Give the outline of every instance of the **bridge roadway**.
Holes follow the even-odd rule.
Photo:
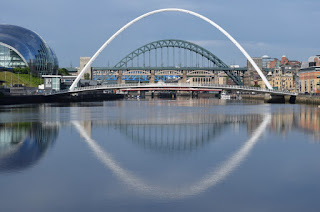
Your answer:
[[[69,90],[53,91],[44,95],[54,95],[70,93],[77,93],[86,91],[103,90],[113,90],[118,89],[122,90],[131,89],[147,89],[151,91],[156,90],[160,88],[166,88],[166,90],[176,90],[179,88],[180,90],[185,89],[194,89],[200,91],[206,89],[210,89],[214,90],[218,89],[227,90],[232,90],[250,92],[262,93],[274,95],[285,96],[295,96],[299,95],[296,93],[285,91],[269,89],[256,87],[251,87],[235,85],[229,85],[207,84],[183,83],[130,83],[126,84],[109,84],[93,86],[78,87],[73,90]]]
[[[178,66],[164,67],[150,67],[147,66],[143,67],[92,67],[92,71],[127,71],[131,70],[138,71],[147,71],[151,70],[158,71],[163,71],[167,70],[172,71],[184,71],[182,70],[189,71],[212,71],[210,72],[219,71],[239,71],[243,72],[247,71],[247,68],[245,67],[233,68],[235,67],[197,67],[199,66],[193,67],[189,67],[181,66],[183,67]]]

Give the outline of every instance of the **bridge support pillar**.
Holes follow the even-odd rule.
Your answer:
[[[264,101],[266,103],[285,103],[285,96],[283,95],[266,94],[265,94]]]
[[[192,91],[192,98],[197,98],[199,94],[199,92],[197,91]]]
[[[219,84],[219,80],[218,71],[214,71],[214,80],[213,84]]]
[[[155,70],[151,70],[151,74],[150,83],[155,83]]]
[[[119,72],[117,82],[118,84],[122,84],[122,70],[119,70]]]
[[[182,82],[181,80],[182,83],[187,83],[187,70],[183,70]]]
[[[287,95],[289,96],[285,96],[285,101],[286,103],[295,104],[296,98],[296,96],[291,96]]]

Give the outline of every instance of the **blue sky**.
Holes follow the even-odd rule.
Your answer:
[[[293,60],[306,61],[309,56],[320,54],[320,45],[319,40],[320,28],[318,23],[320,15],[320,0],[271,0],[267,1],[251,0],[128,0],[30,0],[15,0],[1,2],[2,11],[0,17],[0,23],[18,25],[30,29],[41,35],[56,52],[61,67],[79,66],[79,56],[92,56],[103,43],[114,33],[125,24],[138,16],[155,9],[173,7],[187,9],[201,14],[216,22],[232,35],[247,51],[252,57],[266,55],[279,58],[284,55]],[[92,66],[101,66],[114,65],[131,51],[145,44],[156,40],[173,38],[191,41],[209,50],[228,64],[246,64],[246,59],[240,52],[224,35],[207,23],[190,15],[179,13],[164,13],[151,16],[137,23],[125,31],[111,43],[97,59]]]

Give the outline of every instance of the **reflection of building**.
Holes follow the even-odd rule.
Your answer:
[[[316,55],[318,56],[313,56],[309,58],[307,63],[303,63],[303,65],[300,71],[299,72],[299,88],[298,88],[300,93],[306,93],[304,92],[311,93],[320,93],[320,55]]]
[[[271,125],[270,127],[272,131],[276,131],[276,132],[284,134],[288,133],[292,129],[294,122],[294,114],[292,113],[277,113],[279,114],[274,114],[272,117]]]
[[[315,138],[319,138],[320,136],[320,112],[317,108],[309,107],[302,107],[300,111],[298,112],[294,112],[288,113],[286,112],[276,113],[272,115],[272,120],[270,128],[271,130],[280,134],[285,135],[293,129],[298,129],[308,133],[312,133]]]
[[[306,108],[302,108],[299,119],[299,126],[304,129],[307,130],[314,132],[317,137],[319,137],[320,133],[319,134],[320,128],[320,111],[314,108],[308,107],[304,107]]]
[[[45,74],[56,74],[58,67],[58,61],[56,56],[52,49],[48,46],[46,42],[36,33],[32,31],[18,26],[10,25],[0,24],[0,67],[11,68],[15,68],[17,67],[24,68],[28,67],[32,73],[40,75]]]
[[[8,171],[16,169],[22,169],[34,164],[36,162],[42,157],[48,148],[56,139],[58,135],[58,127],[54,125],[46,126],[39,123],[9,123],[5,124],[0,124],[0,171]]]

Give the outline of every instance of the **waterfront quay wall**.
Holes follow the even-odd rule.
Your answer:
[[[299,95],[295,97],[295,103],[298,104],[305,104],[316,105],[320,105],[320,96],[301,95],[300,95]],[[243,94],[241,95],[243,99],[261,100],[266,100],[265,98],[265,94],[257,94],[255,95]],[[285,102],[282,103],[288,103],[290,98],[289,96],[285,96]]]
[[[304,95],[298,95],[296,98],[296,103],[299,104],[307,104],[316,105],[320,105],[320,96],[316,96]]]
[[[124,98],[124,95],[120,94],[107,93],[87,92],[83,92],[76,95],[74,95],[70,94],[70,93],[58,95],[44,96],[46,95],[32,95],[10,96],[1,96],[0,99],[0,105],[4,105],[25,104],[49,103],[59,103],[80,102],[105,101],[108,100],[115,100]]]
[[[241,94],[241,97],[244,99],[260,100],[264,100],[265,96],[264,94],[258,94],[254,95],[248,94]]]

